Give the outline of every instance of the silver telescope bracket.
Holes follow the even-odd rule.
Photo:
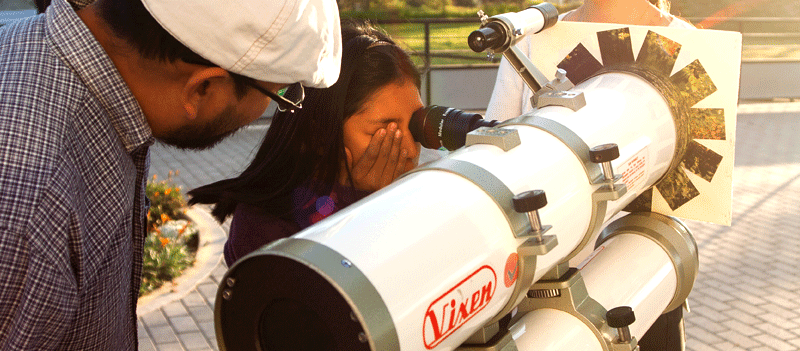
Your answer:
[[[498,53],[502,54],[534,93],[531,99],[531,104],[536,107],[553,106],[562,106],[576,111],[586,105],[584,94],[567,91],[575,86],[566,76],[566,72],[562,69],[557,70],[555,79],[548,81],[544,75],[515,44],[527,35],[538,33],[554,25],[558,19],[557,9],[550,3],[544,2],[519,12],[502,14],[489,17],[481,11],[478,12],[482,24],[480,28],[469,35],[468,42],[471,49],[476,52],[487,51],[490,58]]]

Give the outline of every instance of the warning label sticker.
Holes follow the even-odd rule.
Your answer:
[[[621,173],[621,181],[626,184],[627,188],[631,191],[638,192],[643,185],[645,175],[647,167],[647,159],[646,154],[647,148],[643,148],[620,166],[617,172]]]

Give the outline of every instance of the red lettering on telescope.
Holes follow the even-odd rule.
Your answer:
[[[423,325],[423,341],[427,349],[432,349],[438,345],[457,330],[489,304],[494,295],[496,287],[496,273],[490,266],[486,265],[481,267],[449,290],[433,302],[425,313]]]

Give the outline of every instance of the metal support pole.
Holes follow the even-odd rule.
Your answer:
[[[425,64],[425,80],[426,89],[425,87],[426,99],[426,106],[431,106],[431,81],[430,70],[431,66],[430,47],[430,24],[427,20],[424,24],[425,44],[424,50]]]

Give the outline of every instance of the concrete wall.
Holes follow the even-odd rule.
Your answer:
[[[747,61],[742,63],[740,88],[739,95],[740,100],[765,100],[775,98],[800,98],[800,61],[778,60],[766,60],[764,61]]]

